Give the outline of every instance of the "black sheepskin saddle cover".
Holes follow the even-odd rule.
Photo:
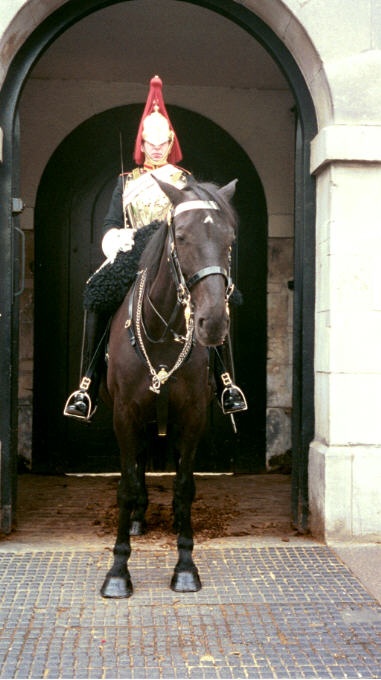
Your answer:
[[[123,301],[126,294],[133,283],[139,268],[140,260],[147,243],[153,235],[164,223],[160,221],[155,221],[150,224],[141,228],[136,232],[134,246],[129,252],[119,252],[113,262],[108,263],[95,272],[88,281],[85,287],[83,298],[83,309],[111,316],[115,313]],[[242,304],[242,294],[235,288],[230,300],[233,304],[238,305]]]
[[[160,221],[155,221],[150,224],[139,229],[135,235],[135,242],[133,248],[127,252],[119,252],[113,262],[108,263],[93,274],[86,284],[83,297],[83,305],[86,310],[104,314],[113,315],[122,303],[127,292],[134,281],[138,270],[141,257],[146,245],[152,236],[164,223]]]

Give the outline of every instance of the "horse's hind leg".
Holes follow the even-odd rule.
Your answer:
[[[185,463],[180,458],[179,468],[175,479],[174,486],[173,508],[174,510],[174,524],[178,534],[177,544],[178,550],[178,559],[171,582],[171,589],[177,592],[195,592],[201,589],[201,582],[192,556],[193,548],[193,531],[191,521],[191,508],[195,493],[195,487],[193,475],[193,455],[191,465]]]
[[[136,478],[134,484],[134,473],[131,473],[132,476],[127,480],[126,476],[122,475],[118,489],[119,518],[117,539],[113,550],[114,558],[113,566],[107,574],[101,589],[101,595],[106,598],[127,598],[131,596],[133,592],[132,584],[127,564],[131,553],[130,536],[130,528],[131,512],[134,505],[134,501],[137,485]]]

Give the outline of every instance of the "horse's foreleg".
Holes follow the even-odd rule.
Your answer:
[[[148,496],[145,479],[145,472],[146,464],[145,455],[142,454],[139,459],[136,470],[139,488],[136,496],[135,505],[132,511],[129,534],[135,536],[139,536],[144,533],[146,526],[145,516],[148,505]]]
[[[195,487],[193,473],[193,462],[186,464],[180,458],[179,469],[175,478],[174,487],[173,505],[174,515],[174,525],[178,535],[177,543],[178,551],[178,559],[171,582],[171,589],[177,592],[195,592],[201,589],[201,582],[192,556],[193,548],[193,531],[191,521],[191,508],[195,493]]]
[[[134,506],[136,491],[138,487],[137,480],[134,481],[135,472],[132,472],[127,481],[126,476],[122,475],[118,489],[118,500],[119,512],[118,531],[116,541],[113,552],[114,556],[113,566],[107,574],[101,590],[101,596],[108,598],[127,598],[131,596],[133,592],[132,584],[127,564],[131,553],[130,536],[130,529],[131,513]]]

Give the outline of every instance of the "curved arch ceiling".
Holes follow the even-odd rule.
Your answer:
[[[264,48],[245,31],[232,21],[213,11],[197,5],[177,0],[138,0],[116,4],[95,12],[74,25],[56,40],[41,58],[31,73],[31,78],[48,79],[75,79],[145,83],[157,71],[167,85],[175,86],[185,83],[189,86],[230,87],[245,89],[290,89],[280,70]]]

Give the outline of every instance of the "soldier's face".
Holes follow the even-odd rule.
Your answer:
[[[169,140],[163,143],[158,145],[152,144],[146,140],[142,145],[142,150],[146,157],[152,160],[156,163],[166,160],[168,154],[169,148]]]

